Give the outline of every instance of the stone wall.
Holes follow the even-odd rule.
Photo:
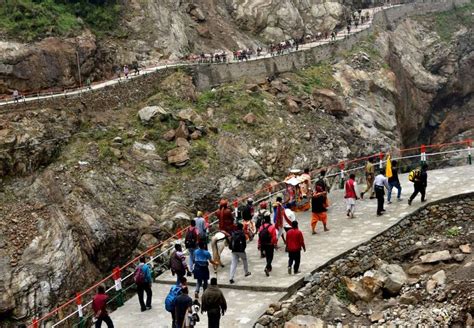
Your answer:
[[[329,43],[309,49],[291,53],[283,56],[279,56],[246,62],[219,64],[220,65],[211,64],[201,65],[193,67],[195,84],[200,91],[220,84],[233,82],[245,79],[255,82],[262,82],[268,77],[274,76],[279,74],[304,68],[325,60],[338,59],[342,53],[351,49],[356,43],[370,35],[376,27],[384,29],[393,27],[403,18],[416,15],[449,10],[454,6],[458,6],[469,3],[469,0],[450,0],[442,1],[429,0],[425,1],[413,3],[391,8],[377,13],[374,18],[373,23],[370,27],[360,32],[349,35],[343,40],[337,42]]]
[[[306,284],[286,300],[277,306],[272,305],[270,313],[277,309],[272,315],[266,314],[259,319],[254,327],[283,327],[285,322],[299,314],[319,316],[332,295],[335,294],[343,276],[351,277],[360,275],[375,266],[378,259],[390,260],[396,254],[413,247],[416,241],[420,239],[420,235],[426,235],[442,226],[446,229],[463,221],[472,221],[474,210],[474,193],[469,193],[452,197],[427,204],[401,220],[396,224],[369,241],[347,252],[316,269],[312,275],[305,278]]]

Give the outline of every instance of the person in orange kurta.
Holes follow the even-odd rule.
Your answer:
[[[324,231],[330,231],[327,227],[327,209],[329,205],[327,197],[327,192],[323,190],[322,186],[317,185],[315,191],[312,196],[312,218],[311,222],[312,234],[316,234],[316,226],[318,221],[322,222],[324,227]]]

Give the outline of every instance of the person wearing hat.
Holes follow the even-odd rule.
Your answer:
[[[208,225],[206,221],[203,217],[203,215],[202,211],[198,211],[197,214],[196,218],[194,219],[196,223],[196,228],[198,232],[198,235],[199,241],[203,241],[205,244],[207,250],[208,236]]]

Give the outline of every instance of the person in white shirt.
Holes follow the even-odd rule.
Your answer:
[[[285,212],[287,219],[285,217],[283,220],[283,227],[285,231],[286,232],[288,232],[291,228],[292,230],[292,222],[296,220],[296,217],[294,212],[289,208],[285,208]]]
[[[384,174],[385,173],[383,169],[381,169],[378,175],[375,177],[373,185],[377,200],[377,216],[381,216],[385,211],[384,206],[384,201],[385,189],[389,190],[389,186],[388,181]]]

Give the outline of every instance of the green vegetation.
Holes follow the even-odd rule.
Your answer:
[[[450,237],[450,238],[458,236],[461,232],[461,227],[454,226],[446,230],[446,236]]]
[[[299,71],[297,74],[299,78],[297,82],[301,83],[303,87],[304,92],[308,94],[312,93],[313,89],[318,88],[334,89],[338,87],[338,85],[335,80],[333,76],[332,66],[326,62],[322,62],[318,64],[307,69]]]
[[[105,33],[116,33],[122,6],[118,4],[116,0],[81,0],[77,1],[67,0],[7,0],[0,3],[0,29],[6,32],[10,37],[27,41],[31,41],[48,36],[66,36],[73,35],[80,31],[85,25],[93,30],[96,34],[101,35]]]
[[[346,303],[346,304],[350,302],[346,286],[342,283],[339,283],[336,288],[336,297],[344,303]]]
[[[437,13],[434,16],[435,29],[436,33],[440,36],[442,40],[446,41],[450,41],[454,33],[462,26],[466,27],[468,30],[472,30],[474,27],[474,18],[472,14],[474,10],[474,2],[471,1],[471,3],[467,5],[460,7],[455,8],[449,11]]]

